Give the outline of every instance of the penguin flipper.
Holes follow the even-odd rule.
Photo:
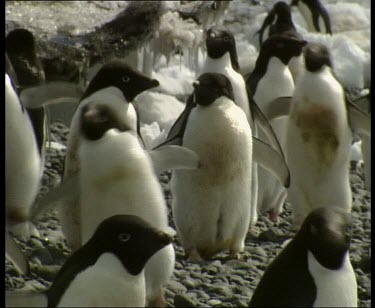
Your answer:
[[[42,85],[26,88],[22,90],[20,94],[20,98],[24,106],[28,108],[37,108],[47,104],[54,104],[64,102],[74,102],[78,103],[83,94],[83,90],[80,87],[73,83],[61,81],[54,82],[50,82]]]
[[[78,172],[71,175],[65,179],[57,186],[50,189],[46,195],[45,195],[33,205],[31,217],[34,222],[39,216],[47,210],[56,208],[58,205],[70,207],[77,205],[77,201],[79,198],[79,176]]]
[[[5,307],[47,307],[48,305],[48,301],[47,296],[46,294],[41,292],[21,291],[7,291],[5,295]]]
[[[155,171],[158,175],[164,171],[171,169],[197,169],[199,166],[199,158],[197,154],[193,151],[184,147],[173,145],[168,145],[152,150],[148,152],[152,160]]]
[[[268,170],[272,173],[278,178],[282,185],[288,188],[290,185],[290,176],[289,169],[287,165],[283,156],[281,155],[268,144],[253,136],[253,160],[260,164],[263,167]]]
[[[348,113],[349,122],[351,127],[354,132],[365,134],[363,135],[370,136],[371,134],[371,117],[360,109],[354,104],[350,101],[346,99],[346,102]]]
[[[274,131],[267,118],[259,107],[252,98],[251,106],[252,108],[251,107],[252,114],[256,122],[265,134],[270,141],[271,143],[281,154],[284,158],[284,154],[278,139]]]
[[[263,112],[267,119],[270,120],[283,116],[289,115],[289,113],[292,101],[292,97],[288,96],[284,96],[286,97],[279,97],[265,104],[265,109],[264,107]]]
[[[25,256],[21,250],[19,246],[6,229],[5,233],[6,251],[6,258],[12,262],[17,270],[17,271],[23,275],[27,275],[29,271],[29,265],[27,260]]]

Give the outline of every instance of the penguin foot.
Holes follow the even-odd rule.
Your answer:
[[[230,250],[230,258],[242,261],[243,259],[244,261],[244,256],[241,252]]]
[[[32,222],[28,221],[24,222],[13,224],[10,226],[8,226],[10,233],[14,236],[20,239],[28,241],[31,237],[32,236],[38,237],[39,239],[40,235],[39,232]]]
[[[251,236],[256,238],[258,237],[260,232],[258,227],[257,227],[254,225],[250,225],[249,228],[248,232]]]
[[[166,306],[166,302],[163,288],[160,288],[159,290],[153,298],[147,300],[147,304],[146,307],[160,307],[162,308]]]
[[[200,262],[204,261],[203,258],[202,258],[197,250],[198,249],[193,249],[188,252],[186,252],[187,260],[189,262]]]

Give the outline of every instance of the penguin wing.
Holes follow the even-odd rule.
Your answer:
[[[47,104],[55,104],[65,102],[73,102],[78,103],[83,94],[83,90],[77,85],[69,82],[58,81],[56,82],[50,82],[42,85],[26,88],[22,90],[20,94],[20,98],[24,106],[28,108],[37,108]]]
[[[197,154],[193,151],[184,147],[172,145],[168,145],[170,146],[165,146],[152,150],[148,152],[153,162],[153,164],[156,174],[158,175],[162,172],[171,169],[197,169],[199,166],[199,158]]]
[[[193,95],[190,95],[188,99],[184,110],[177,119],[171,128],[165,141],[154,148],[155,149],[156,149],[163,146],[172,145],[182,145],[182,140],[188,119],[189,116],[191,111],[196,105],[193,101]]]
[[[19,246],[6,229],[5,233],[6,251],[6,258],[10,260],[14,265],[16,267],[17,271],[23,275],[27,275],[29,271],[29,265],[27,260],[24,255]]]
[[[252,98],[251,105],[251,111],[254,118],[256,122],[269,139],[271,143],[281,154],[284,158],[284,154],[277,137],[274,131],[267,118]]]
[[[350,126],[351,127],[353,131],[369,136],[371,135],[371,120],[370,116],[361,110],[354,104],[350,101],[346,100],[347,109],[348,111],[348,115]]]
[[[265,108],[263,108],[263,113],[268,120],[270,120],[283,116],[289,115],[291,105],[292,97],[288,96],[284,96],[286,97],[279,97],[266,104],[265,103]]]
[[[268,170],[272,173],[278,178],[282,185],[284,185],[287,189],[290,185],[290,176],[289,169],[287,165],[283,156],[266,143],[257,138],[253,136],[253,160],[260,164],[263,167]]]
[[[79,198],[79,176],[78,172],[72,175],[71,175],[65,179],[57,186],[49,190],[41,199],[36,202],[33,207],[31,216],[33,221],[39,217],[43,213],[47,210],[55,208],[59,205],[67,207],[73,207],[78,204],[77,201]]]
[[[320,12],[322,19],[323,17],[324,26],[325,24],[326,32],[331,35],[332,35],[331,25],[330,21],[330,17],[327,10],[323,7],[322,6]],[[318,26],[319,28],[319,24],[318,22]],[[320,29],[321,31],[323,30],[321,29]]]
[[[9,292],[6,292],[5,297],[5,307],[47,307],[48,302],[47,297],[48,296],[44,293],[32,292],[13,291]]]

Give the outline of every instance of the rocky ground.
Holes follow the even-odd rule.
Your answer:
[[[174,243],[176,254],[175,270],[172,278],[166,287],[166,294],[169,307],[246,307],[264,271],[280,250],[284,241],[294,235],[291,229],[291,210],[287,203],[285,210],[281,215],[277,226],[262,215],[257,224],[259,236],[255,237],[249,234],[246,240],[246,248],[243,254],[243,260],[230,259],[227,253],[220,253],[212,259],[201,264],[191,263],[184,260],[183,250],[178,242]],[[17,289],[41,291],[48,288],[57,272],[68,256],[70,251],[61,232],[61,228],[55,212],[51,211],[47,213],[38,221],[37,226],[41,234],[41,238],[31,238],[28,242],[17,240],[30,260],[31,272],[28,276],[19,275],[10,262],[6,262],[5,290],[13,290]],[[364,187],[363,163],[352,163],[351,168],[351,183],[353,194],[353,233],[350,257],[357,276],[359,303],[359,307],[371,307],[371,264],[369,255],[371,244],[370,238],[371,230],[371,195]],[[47,150],[44,175],[40,195],[59,182],[65,149],[52,148]],[[68,130],[62,123],[53,123],[52,128],[51,140],[66,145]],[[169,208],[171,198],[169,187],[170,174],[166,173],[160,177]]]

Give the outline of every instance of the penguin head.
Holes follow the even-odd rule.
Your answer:
[[[137,275],[142,271],[147,261],[159,250],[170,244],[173,240],[171,236],[161,231],[154,228],[148,223],[140,217],[132,215],[115,215],[104,220],[98,227],[88,244],[101,253],[112,253],[116,255],[130,274]]]
[[[21,28],[10,31],[6,37],[6,53],[15,72],[19,83],[22,87],[27,86],[35,86],[44,83],[45,79],[44,71],[41,63],[36,54],[36,46],[34,37],[32,33],[26,29]]]
[[[234,95],[231,83],[225,75],[216,73],[204,73],[193,83],[194,91],[195,103],[202,106],[207,106],[214,102],[217,99],[223,96],[225,96],[233,101],[234,101]]]
[[[325,45],[318,43],[310,43],[305,47],[304,54],[305,60],[305,64],[307,71],[314,72],[320,71],[322,67],[326,65],[327,66],[332,67],[332,64],[330,58],[330,54],[328,49]]]
[[[81,99],[81,101],[95,92],[111,86],[120,89],[127,101],[128,102],[132,102],[137,95],[147,90],[158,86],[159,82],[155,79],[150,78],[123,62],[117,59],[114,59],[103,66],[91,81]]]
[[[349,213],[344,212],[341,208],[335,207],[324,207],[315,210],[309,214],[302,225],[300,230],[297,235],[303,242],[305,246],[314,256],[321,265],[329,269],[334,270],[339,269],[343,263],[343,259],[349,248],[350,244],[351,222]]]
[[[94,141],[99,139],[103,137],[106,132],[111,129],[116,129],[122,132],[135,130],[128,126],[125,121],[121,121],[117,115],[114,109],[107,105],[101,104],[96,104],[94,103],[85,105],[81,110],[80,119],[80,129],[82,134],[84,138]]]
[[[269,60],[273,57],[277,57],[284,65],[288,65],[289,61],[293,57],[299,56],[302,52],[303,47],[308,43],[299,37],[295,33],[292,35],[285,34],[281,35],[275,35],[268,37],[266,41],[262,44],[258,58],[256,62],[267,64]]]
[[[291,10],[290,6],[286,3],[282,1],[278,1],[274,6],[272,10],[273,14],[274,14],[279,18],[277,19],[281,20],[291,21]]]
[[[225,53],[229,52],[231,60],[232,68],[239,72],[239,66],[236,48],[236,45],[234,37],[231,31],[221,28],[222,27],[213,26],[207,30],[206,35],[206,41],[207,53],[210,58],[217,59],[222,57]]]

